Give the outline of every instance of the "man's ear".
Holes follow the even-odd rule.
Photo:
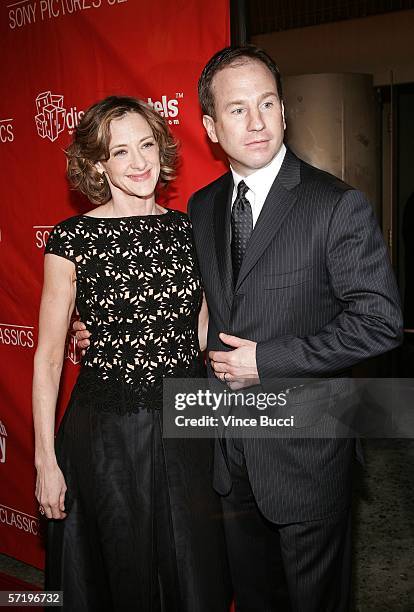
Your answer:
[[[214,120],[211,116],[207,115],[203,115],[203,124],[206,131],[209,137],[212,142],[217,143],[218,141],[216,134],[215,128],[215,124]]]
[[[285,112],[283,100],[281,103],[281,109],[283,121],[283,124],[285,131],[286,129]]]

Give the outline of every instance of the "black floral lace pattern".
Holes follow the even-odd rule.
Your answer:
[[[77,383],[77,390],[105,409],[120,412],[135,412],[142,408],[151,409],[160,407],[162,400],[162,381],[164,377],[183,377],[200,375],[200,357],[198,345],[197,322],[202,290],[189,221],[185,214],[169,210],[165,214],[114,218],[97,218],[81,215],[70,218],[55,226],[50,235],[45,251],[69,259],[75,264],[77,293],[76,304],[81,317],[92,334],[91,345],[83,361],[83,367]]]

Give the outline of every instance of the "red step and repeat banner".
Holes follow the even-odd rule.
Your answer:
[[[60,220],[85,211],[89,203],[69,190],[65,177],[65,157],[63,151],[85,108],[109,94],[126,94],[144,99],[165,117],[181,144],[182,161],[179,176],[170,194],[169,207],[185,210],[190,193],[223,173],[223,162],[214,158],[203,131],[196,90],[197,79],[204,64],[214,52],[229,43],[229,0],[154,0],[3,0],[0,9],[1,68],[0,125],[1,186],[0,225],[0,356],[0,551],[39,567],[43,566],[44,530],[34,495],[33,434],[31,407],[32,362],[37,340],[37,322],[43,270],[43,250],[52,226]],[[58,416],[62,414],[77,372],[79,359],[74,338],[69,334]]]

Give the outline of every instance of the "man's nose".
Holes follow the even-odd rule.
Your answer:
[[[265,126],[260,110],[255,108],[250,110],[249,113],[248,130],[251,131],[258,131],[262,130]]]

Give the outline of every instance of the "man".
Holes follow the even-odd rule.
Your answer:
[[[285,123],[279,70],[269,56],[255,47],[225,48],[213,56],[204,69],[199,82],[199,94],[203,115],[203,124],[211,141],[220,145],[230,161],[230,171],[190,197],[189,210],[209,311],[209,373],[232,385],[267,383],[268,379],[341,375],[361,360],[387,351],[401,343],[401,316],[398,293],[385,246],[371,207],[363,195],[339,180],[300,161],[283,143]],[[348,609],[350,574],[350,531],[351,463],[355,445],[352,439],[225,439],[215,443],[214,486],[223,499],[228,550],[237,608],[238,612],[340,612]],[[281,578],[286,581],[289,595],[287,602]]]
[[[285,122],[279,71],[273,61],[260,48],[226,48],[214,55],[204,69],[199,82],[199,96],[203,114],[203,124],[211,141],[220,145],[229,159],[231,171],[191,196],[189,210],[209,311],[208,350],[212,372],[227,383],[248,379],[250,384],[276,378],[335,376],[364,359],[387,351],[400,344],[402,324],[398,293],[385,246],[371,207],[363,195],[339,180],[300,161],[283,143]],[[244,439],[216,443],[214,483],[223,500],[228,550],[235,592],[236,609],[245,612],[267,612],[288,609],[303,612],[338,612],[348,609],[350,574],[350,526],[351,462],[355,445],[352,439]],[[277,576],[281,557],[291,602],[284,606]]]

